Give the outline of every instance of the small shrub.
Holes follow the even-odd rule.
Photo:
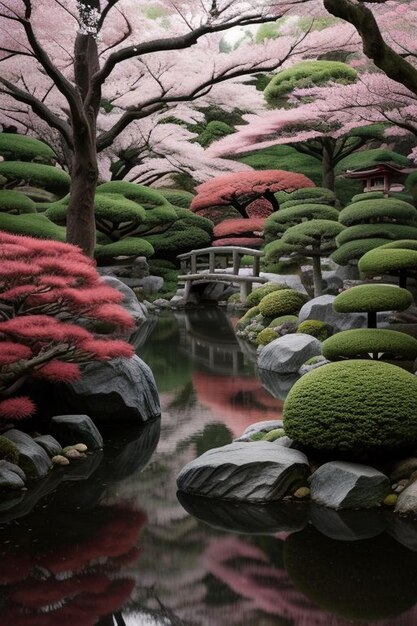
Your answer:
[[[266,317],[271,317],[271,318],[283,315],[299,313],[298,312],[305,302],[305,297],[297,291],[290,289],[284,289],[275,291],[265,296],[260,302],[259,307],[260,312]]]
[[[287,323],[298,323],[298,317],[295,315],[284,315],[277,317],[272,320],[269,325],[269,327],[273,328]]]
[[[250,307],[258,305],[264,296],[272,292],[282,289],[288,289],[288,286],[284,284],[272,283],[267,283],[253,290],[249,295],[246,300],[246,304]]]
[[[298,325],[297,332],[302,333],[308,334],[316,338],[320,341],[326,340],[331,334],[331,328],[325,323],[321,321],[317,320],[305,320]]]
[[[403,310],[409,307],[413,303],[413,299],[411,293],[405,289],[390,285],[365,284],[353,287],[339,294],[333,302],[333,307],[336,312],[344,313],[353,312],[375,312],[395,310]]]
[[[413,359],[417,358],[417,339],[402,332],[385,329],[353,329],[340,332],[324,341],[322,347],[323,354],[327,359],[332,360],[363,358],[367,358],[371,355],[383,354],[387,358]]]
[[[266,328],[261,331],[258,333],[256,341],[257,345],[266,345],[275,339],[279,337],[278,333],[274,330],[271,328]]]

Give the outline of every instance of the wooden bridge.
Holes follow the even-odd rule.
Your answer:
[[[240,300],[244,304],[255,283],[262,284],[268,280],[259,276],[260,270],[260,259],[264,252],[249,248],[234,246],[219,246],[195,250],[177,256],[179,257],[182,274],[177,277],[179,282],[185,283],[184,301],[187,302],[193,285],[215,282],[220,282],[226,284],[236,284],[240,286]],[[240,275],[239,271],[241,267],[242,257],[247,255],[253,256],[253,270],[251,275]],[[231,271],[227,272],[228,267]]]

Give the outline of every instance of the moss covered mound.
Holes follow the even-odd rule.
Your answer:
[[[278,316],[297,313],[306,301],[306,298],[301,294],[295,290],[291,289],[283,289],[281,290],[275,291],[267,295],[260,301],[259,306],[260,313],[265,317],[273,318]]]
[[[269,325],[269,327],[274,328],[274,327],[279,326],[286,323],[297,323],[298,321],[298,316],[294,315],[283,315],[278,317],[277,317],[272,320]]]
[[[409,307],[413,303],[413,299],[411,293],[405,289],[390,285],[365,284],[353,287],[339,294],[333,302],[333,307],[336,312],[344,313],[353,312],[375,312],[395,310],[403,310]]]
[[[417,444],[417,377],[394,365],[372,360],[359,360],[355,359],[332,363],[311,371],[296,382],[288,394],[283,411],[285,432],[299,445],[320,451],[348,453],[353,456],[364,452],[371,453],[387,449],[394,450]]]
[[[284,558],[285,568],[296,588],[313,601],[315,605],[350,620],[379,620],[401,614],[417,602],[417,579],[415,575],[417,564],[417,553],[407,549],[387,534],[382,534],[374,538],[358,541],[339,541],[327,537],[318,532],[315,528],[309,526],[300,532],[292,534],[286,540],[284,546]]]
[[[6,160],[27,161],[31,161],[35,160],[49,163],[57,158],[53,150],[45,143],[35,138],[24,135],[20,135],[13,133],[0,133],[0,153]]]
[[[357,239],[359,240],[350,241],[339,246],[331,255],[333,261],[340,265],[346,265],[351,261],[357,260],[367,252],[385,244],[390,243],[390,239],[382,238]]]
[[[323,354],[327,359],[332,360],[363,358],[369,358],[369,355],[382,354],[387,358],[397,358],[407,360],[417,358],[417,339],[402,332],[385,329],[354,329],[340,332],[324,341],[322,346]]]
[[[391,198],[364,200],[350,204],[341,211],[339,215],[339,220],[343,225],[348,226],[359,224],[380,218],[390,218],[394,222],[400,223],[417,222],[417,209],[412,205],[404,201]]]
[[[254,317],[260,314],[260,310],[259,306],[253,306],[240,318],[236,325],[236,329],[239,330],[243,330],[251,321]]]
[[[34,202],[24,194],[18,191],[12,190],[0,190],[0,212],[5,212],[13,214],[36,213],[36,206]]]
[[[331,334],[331,328],[325,322],[318,320],[305,320],[298,325],[297,332],[301,333],[308,334],[316,338],[320,341],[326,340]]]
[[[53,166],[29,162],[11,161],[4,161],[0,163],[0,175],[5,177],[9,181],[19,183],[23,181],[28,185],[45,189],[58,195],[62,196],[69,191],[70,181],[70,177],[65,171]]]
[[[358,263],[358,267],[361,272],[371,275],[376,275],[398,271],[402,269],[417,269],[417,250],[409,249],[397,249],[384,247],[382,248],[377,248],[368,252],[362,256]]]
[[[272,292],[282,289],[288,289],[288,286],[284,284],[272,283],[267,283],[253,290],[249,295],[246,300],[246,306],[252,307],[258,305],[264,296]]]
[[[257,345],[266,345],[275,339],[279,337],[278,333],[271,328],[268,327],[259,332],[257,336],[256,341]]]

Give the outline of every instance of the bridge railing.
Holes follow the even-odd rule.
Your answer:
[[[188,273],[195,274],[204,269],[208,269],[210,273],[216,272],[216,261],[222,260],[224,262],[219,266],[222,270],[226,267],[232,267],[232,273],[238,276],[243,256],[253,256],[253,269],[252,276],[258,277],[260,272],[260,258],[265,254],[261,251],[249,248],[234,246],[219,246],[194,250],[177,256],[180,261],[180,268],[183,273]],[[206,259],[209,258],[203,262],[203,258]]]

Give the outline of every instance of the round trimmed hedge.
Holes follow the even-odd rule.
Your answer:
[[[417,224],[414,226],[392,223],[376,223],[374,224],[359,224],[345,229],[337,236],[336,241],[337,245],[339,246],[350,241],[362,239],[379,238],[388,239],[417,239]]]
[[[380,246],[380,248],[387,249],[398,249],[417,250],[417,240],[411,239],[401,239],[403,240],[399,240],[387,243]]]
[[[385,329],[363,329],[353,329],[340,332],[328,338],[323,342],[322,347],[323,356],[331,361],[345,359],[368,358],[372,354],[382,354],[387,358],[397,358],[407,360],[414,360],[417,356],[417,339],[402,332]]]
[[[0,212],[6,212],[10,214],[36,213],[36,206],[34,202],[24,194],[18,191],[5,189],[7,190],[0,190]]]
[[[252,307],[258,305],[264,296],[272,292],[283,289],[288,289],[288,286],[284,284],[274,283],[267,283],[253,290],[249,295],[246,300],[246,306]]]
[[[266,241],[273,241],[290,227],[306,220],[319,219],[331,220],[338,221],[338,212],[334,207],[310,202],[300,205],[298,202],[296,206],[288,208],[283,208],[269,216],[266,220],[264,226],[264,233]]]
[[[147,214],[145,210],[142,206],[120,194],[102,193],[104,194],[96,194],[94,201],[94,208],[96,221],[102,219],[117,224],[124,222],[131,222],[137,224],[145,222]],[[44,214],[55,223],[65,225],[66,223],[69,200],[69,195],[55,203],[51,203]]]
[[[156,191],[162,195],[169,203],[177,207],[188,209],[194,197],[195,196],[191,193],[183,190],[158,188]]]
[[[260,313],[265,317],[277,317],[283,315],[298,313],[306,300],[305,296],[292,289],[281,289],[273,292],[267,295],[260,301],[259,306]]]
[[[367,252],[385,244],[390,243],[390,239],[380,238],[370,238],[368,239],[359,239],[345,243],[338,247],[331,255],[332,260],[339,265],[346,265],[351,261],[357,260]]]
[[[112,263],[116,257],[120,256],[133,257],[142,256],[149,257],[154,254],[154,248],[147,240],[136,237],[130,237],[101,246],[97,246],[95,250],[95,257],[98,263],[104,265],[108,263]]]
[[[328,324],[322,321],[318,320],[305,320],[298,325],[297,332],[300,333],[308,334],[316,338],[320,341],[323,341],[327,339],[331,333],[331,329]]]
[[[382,248],[377,248],[368,252],[362,256],[358,263],[358,267],[361,272],[371,275],[378,275],[398,271],[404,269],[417,269],[417,250],[400,248],[394,249],[384,247]]]
[[[390,218],[394,221],[400,223],[417,221],[417,209],[412,205],[406,202],[392,198],[377,199],[364,200],[350,204],[341,211],[339,215],[339,219],[340,223],[346,226],[350,226],[378,218]]]
[[[324,187],[314,187],[310,188],[304,188],[296,190],[288,194],[286,201],[297,200],[316,199],[314,198],[326,199],[328,202],[328,204],[335,204],[336,200],[336,196],[334,192]]]
[[[331,363],[311,371],[296,382],[290,391],[284,404],[283,414],[285,433],[299,445],[319,451],[348,453],[353,456],[364,452],[371,453],[389,449],[400,449],[417,444],[417,377],[394,365],[372,360],[359,360],[355,359]]]
[[[364,284],[353,287],[339,294],[333,302],[333,307],[335,311],[340,313],[361,312],[377,312],[395,310],[403,310],[409,307],[413,303],[413,299],[411,294],[408,290],[391,285]]]

